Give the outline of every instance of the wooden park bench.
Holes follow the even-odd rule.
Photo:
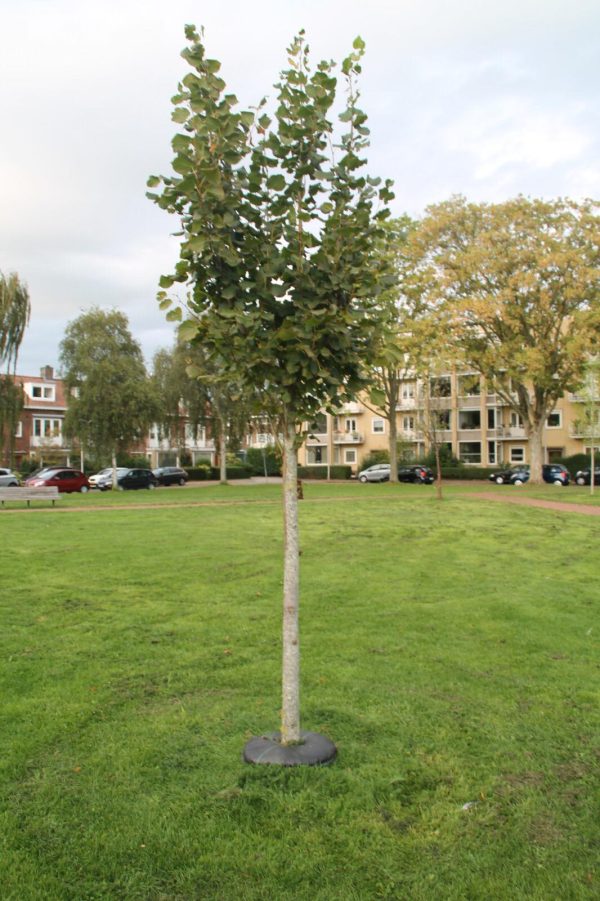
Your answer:
[[[56,501],[60,496],[57,486],[52,487],[39,487],[35,488],[21,487],[0,487],[0,501],[3,507],[6,501],[26,501],[29,508],[31,500],[51,500],[54,507]]]

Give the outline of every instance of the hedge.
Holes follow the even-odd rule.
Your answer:
[[[298,477],[302,479],[327,479],[328,473],[327,466],[298,466]],[[329,471],[331,479],[344,480],[351,478],[352,470],[350,466],[344,465],[332,465]]]
[[[484,481],[488,480],[490,475],[497,473],[500,467],[491,467],[457,466],[459,467],[442,467],[442,478],[450,480],[475,480]]]

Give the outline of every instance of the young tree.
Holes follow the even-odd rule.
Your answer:
[[[76,435],[88,447],[93,447],[99,458],[111,459],[114,472],[112,485],[116,488],[116,457],[118,451],[128,449],[131,444],[142,437],[156,417],[157,406],[145,368],[141,348],[131,335],[126,316],[117,310],[108,311],[94,308],[69,323],[60,346],[60,361],[66,386],[71,395],[65,421],[65,434]]]
[[[530,445],[531,482],[542,482],[542,433],[547,416],[563,393],[578,387],[588,354],[600,335],[600,284],[598,258],[598,204],[591,202],[529,200],[521,197],[499,204],[469,204],[460,197],[430,208],[418,231],[423,271],[430,276],[428,299],[434,309],[442,310],[451,325],[456,343],[466,363],[486,378],[488,384],[512,410],[521,415]]]
[[[30,300],[27,287],[20,280],[16,272],[6,276],[0,272],[0,366],[5,366],[5,372],[0,375],[0,460],[4,454],[4,446],[8,448],[8,458],[12,461],[16,426],[23,404],[23,396],[21,388],[15,382],[16,365],[19,351],[30,316]]]
[[[359,38],[341,68],[348,99],[340,117],[345,132],[337,138],[331,114],[337,87],[333,63],[321,62],[313,71],[302,32],[289,47],[289,68],[281,74],[274,123],[262,112],[235,112],[236,97],[226,93],[218,62],[207,58],[199,34],[190,26],[185,30],[190,46],[182,54],[193,70],[184,78],[175,97],[173,119],[184,127],[173,139],[173,176],[149,179],[149,187],[163,186],[161,194],[149,194],[162,208],[181,216],[184,238],[175,274],[160,280],[164,289],[179,281],[190,286],[189,317],[180,330],[185,338],[195,337],[218,368],[254,392],[267,395],[278,412],[278,430],[283,436],[284,552],[282,721],[280,736],[249,743],[245,758],[263,762],[317,762],[333,755],[312,747],[313,734],[300,731],[299,700],[299,555],[297,509],[297,454],[303,421],[312,421],[319,411],[351,398],[365,383],[363,368],[372,356],[378,294],[386,286],[381,264],[374,252],[387,210],[373,211],[376,200],[384,204],[391,195],[388,187],[362,174],[367,137],[366,116],[358,107],[357,81],[364,44]],[[170,300],[163,292],[160,302],[169,307]]]

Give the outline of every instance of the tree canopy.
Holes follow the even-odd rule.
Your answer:
[[[420,266],[425,299],[454,339],[448,354],[459,358],[486,378],[489,388],[522,417],[530,441],[532,480],[541,479],[541,434],[546,418],[562,394],[577,387],[590,350],[597,346],[600,333],[599,205],[591,201],[579,203],[568,200],[532,200],[521,197],[499,204],[469,203],[459,197],[430,208],[415,235],[420,251]]]
[[[146,371],[140,346],[130,333],[127,317],[121,312],[94,308],[69,323],[60,346],[60,362],[66,387],[71,394],[65,420],[65,432],[78,437],[86,445],[94,450],[99,460],[113,458],[119,450],[126,449],[136,440],[141,438],[157,414],[157,407]]]

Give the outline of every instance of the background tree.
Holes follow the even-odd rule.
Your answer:
[[[384,286],[383,267],[373,255],[386,209],[374,212],[374,203],[391,197],[387,183],[378,191],[378,182],[362,175],[367,138],[366,115],[358,109],[355,83],[364,44],[357,38],[353,52],[341,65],[347,101],[340,117],[345,133],[336,137],[331,116],[337,85],[331,62],[322,62],[312,71],[302,33],[288,49],[289,67],[280,77],[275,123],[259,112],[234,112],[236,97],[225,93],[225,82],[217,75],[220,63],[206,58],[202,42],[193,28],[186,28],[190,45],[182,54],[193,69],[178,88],[173,119],[185,128],[173,138],[174,176],[149,179],[150,188],[163,183],[162,193],[150,195],[160,206],[181,216],[184,238],[175,275],[160,280],[164,289],[179,281],[190,285],[189,316],[181,331],[185,338],[196,336],[208,355],[252,392],[266,393],[277,410],[283,442],[284,561],[282,719],[280,741],[273,740],[269,751],[290,761],[292,747],[307,736],[299,730],[299,555],[297,509],[297,453],[303,421],[311,421],[321,409],[351,398],[365,383],[363,367],[372,359],[377,295]],[[162,294],[161,301],[167,307],[170,299]]]
[[[521,197],[499,204],[469,204],[460,197],[429,208],[415,238],[420,242],[422,272],[429,276],[428,300],[432,309],[442,311],[452,328],[456,347],[467,364],[485,377],[490,388],[522,418],[530,445],[531,482],[540,482],[543,459],[542,433],[546,419],[563,393],[578,387],[589,350],[596,345],[600,330],[598,220],[598,205],[590,200],[579,204],[569,200],[531,200]]]
[[[189,432],[195,440],[201,427],[207,426],[211,416],[209,396],[205,385],[197,379],[190,376],[188,369],[195,357],[194,349],[179,339],[171,350],[160,350],[155,354],[153,363],[152,386],[159,410],[157,420],[159,435],[168,439],[170,444],[177,447],[177,465],[180,465],[180,458],[186,451],[186,439]]]
[[[586,363],[582,382],[576,394],[583,399],[582,417],[575,423],[578,432],[590,443],[590,493],[594,494],[596,451],[600,437],[600,356],[594,354]]]
[[[157,416],[157,406],[146,371],[140,346],[130,333],[127,317],[117,310],[107,311],[95,308],[69,323],[60,346],[60,362],[66,387],[71,394],[65,420],[66,435],[77,435],[86,446],[94,449],[98,462],[110,459],[115,471],[117,452],[126,450],[143,436]],[[116,486],[116,471],[113,477],[113,485]]]
[[[14,438],[19,415],[23,406],[23,395],[21,387],[15,381],[16,365],[19,351],[30,316],[30,300],[27,287],[20,280],[16,272],[6,276],[0,272],[0,366],[5,367],[5,372],[0,373],[0,459],[6,454],[11,464],[14,451]]]

